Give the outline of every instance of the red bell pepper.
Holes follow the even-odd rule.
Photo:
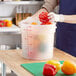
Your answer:
[[[5,22],[1,20],[0,21],[0,27],[5,27],[6,26],[6,22]]]
[[[43,75],[46,76],[55,76],[57,72],[56,71],[56,67],[50,64],[45,64],[43,70]]]
[[[41,14],[40,12],[39,19],[42,23],[45,23],[49,21],[48,16],[48,12],[42,12]]]

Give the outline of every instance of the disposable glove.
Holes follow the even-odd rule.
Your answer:
[[[51,22],[64,22],[64,15],[60,14],[56,14],[53,12],[52,12],[48,14],[48,18],[49,18]]]

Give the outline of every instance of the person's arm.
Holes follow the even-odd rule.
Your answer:
[[[76,15],[64,15],[64,22],[67,23],[72,23],[76,24]]]
[[[50,21],[61,22],[69,23],[76,24],[76,15],[66,15],[60,14],[56,14],[52,12],[48,14]]]
[[[38,18],[39,14],[42,12],[49,12],[53,11],[56,6],[57,6],[57,0],[44,0],[45,2],[40,10],[35,13],[32,17],[37,18]]]

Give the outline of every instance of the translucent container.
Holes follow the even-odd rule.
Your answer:
[[[49,25],[34,25],[29,24],[25,25],[21,25],[22,40],[22,56],[27,59],[40,60],[51,59],[53,56],[54,40],[54,36],[56,28],[55,24]]]

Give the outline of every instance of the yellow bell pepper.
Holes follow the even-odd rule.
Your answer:
[[[59,61],[55,60],[51,60],[46,62],[48,64],[50,64],[56,66],[56,70],[57,72],[61,69],[61,65]]]

